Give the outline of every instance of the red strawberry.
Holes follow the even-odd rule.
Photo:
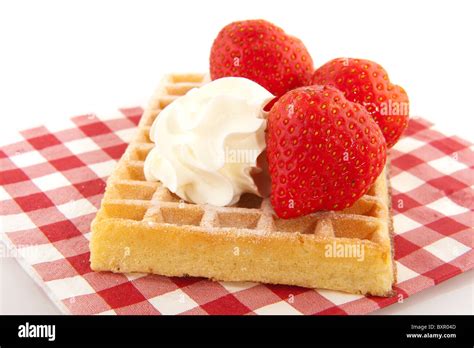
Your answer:
[[[264,20],[247,20],[232,23],[226,26],[220,31],[211,48],[210,61],[210,73],[213,80],[221,77],[232,76],[245,77],[258,83],[277,96],[281,96],[286,92],[297,87],[310,84],[314,68],[312,59],[305,46],[299,39],[288,35],[280,28]]]
[[[382,171],[386,161],[386,143],[378,126],[363,107],[346,99],[342,92],[332,87],[314,85],[293,90],[282,96],[275,104],[269,113],[266,133],[267,153],[271,183],[271,201],[276,214],[282,218],[293,218],[320,210],[340,210],[350,206],[366,192]]]
[[[364,105],[366,109],[373,117],[381,129],[386,141],[388,148],[391,148],[398,140],[408,125],[409,103],[408,97],[405,91],[402,87],[392,84],[389,79],[386,71],[378,64],[369,60],[348,58],[339,58],[330,61],[315,71],[312,83],[322,85],[332,85],[342,91],[348,100]]]

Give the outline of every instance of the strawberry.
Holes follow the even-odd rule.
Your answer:
[[[348,101],[341,92],[333,87],[315,85],[295,89],[282,96],[274,105],[268,114],[266,138],[267,148],[267,156],[271,181],[271,201],[276,214],[282,218],[293,218],[321,210],[340,210],[350,206],[368,190],[382,171],[386,161],[386,143],[380,129],[367,111],[359,104]]]
[[[310,84],[314,70],[312,59],[305,46],[299,39],[288,35],[280,28],[275,25],[264,20],[248,20],[230,23],[220,31],[211,48],[210,61],[210,73],[213,80],[219,78],[229,76],[245,77],[258,83],[277,96],[281,96],[286,92],[297,87]]]
[[[378,64],[369,60],[348,58],[339,58],[330,61],[315,71],[312,82],[321,85],[332,85],[342,91],[348,100],[358,103],[363,105],[372,116],[381,129],[386,141],[388,148],[391,148],[398,140],[408,125],[409,103],[408,97],[405,91],[402,87],[392,84],[389,79],[386,71]]]

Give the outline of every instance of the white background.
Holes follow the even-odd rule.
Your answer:
[[[304,41],[317,67],[333,58],[342,56],[366,58],[376,61],[387,69],[393,82],[403,85],[410,97],[411,114],[428,118],[447,134],[456,134],[472,141],[474,118],[473,104],[474,80],[473,21],[474,1],[271,1],[243,0],[220,1],[0,1],[0,145],[16,140],[18,130],[46,123],[58,128],[67,122],[68,116],[146,103],[161,75],[167,72],[207,71],[210,45],[222,26],[234,20],[254,18],[266,18]],[[379,313],[473,313],[473,272],[455,278],[415,296],[404,303],[384,309]],[[0,261],[0,313],[59,313],[43,293],[11,258]]]

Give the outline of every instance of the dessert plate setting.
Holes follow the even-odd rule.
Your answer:
[[[171,73],[163,78],[147,106],[73,117],[73,128],[50,132],[47,125],[20,132],[24,140],[0,148],[2,239],[24,268],[64,313],[77,314],[364,314],[391,305],[474,267],[472,250],[473,144],[461,138],[445,135],[424,118],[408,118],[408,97],[402,87],[392,84],[384,68],[366,59],[337,58],[314,70],[312,60],[303,43],[269,22],[257,20],[231,23],[221,30],[214,42],[210,58],[210,73]],[[277,57],[280,63],[268,64],[268,57]],[[236,154],[246,158],[235,161]]]

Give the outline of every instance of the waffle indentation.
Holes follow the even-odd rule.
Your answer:
[[[260,208],[263,200],[263,198],[253,194],[247,193],[242,195],[240,199],[235,205],[236,207],[243,208],[252,209],[256,209]]]
[[[228,227],[244,229],[255,229],[258,221],[260,217],[260,213],[245,213],[223,212],[217,212],[217,222],[219,227]]]
[[[149,206],[146,202],[142,201],[134,201],[130,200],[126,201],[120,200],[111,200],[102,204],[101,213],[105,215],[106,218],[116,218],[132,220],[138,221],[142,221]]]
[[[171,76],[170,77],[170,83],[176,84],[183,83],[193,83],[197,85],[198,86],[202,83],[204,76],[201,74],[175,74]]]
[[[169,96],[164,96],[160,98],[159,105],[160,108],[163,109],[174,101],[177,97],[178,96],[171,96],[167,95]]]
[[[281,232],[289,232],[293,233],[297,232],[305,234],[313,234],[315,230],[318,219],[313,214],[293,219],[281,219],[276,216],[273,217],[274,226],[276,231]]]
[[[141,161],[144,162],[148,154],[153,147],[153,145],[149,144],[145,144],[147,145],[138,146],[134,146],[130,148],[128,152],[129,154],[129,160],[137,161]]]
[[[368,240],[372,239],[374,234],[380,227],[380,223],[374,219],[369,219],[361,217],[348,217],[350,216],[338,218],[333,220],[332,223],[334,230],[335,236],[339,238],[347,238],[364,239]]]
[[[166,90],[169,95],[176,96],[180,96],[185,94],[190,90],[198,86],[194,83],[188,83],[184,82],[182,83],[170,84],[166,86]]]
[[[370,196],[368,197],[362,197],[351,206],[341,211],[340,213],[345,214],[351,214],[368,216],[375,217],[377,213],[377,208],[380,203],[375,199]]]
[[[135,138],[135,142],[140,143],[152,143],[152,142],[149,135],[150,127],[146,126],[145,126],[141,129],[139,129]]]
[[[125,165],[119,165],[114,174],[116,178],[123,180],[128,180],[145,181],[145,178],[143,168],[143,163],[138,162],[132,163],[134,162],[130,162]]]
[[[157,185],[154,185],[151,183],[138,184],[137,182],[129,181],[119,182],[112,186],[107,190],[107,198],[111,199],[134,200],[151,200],[154,193]]]
[[[164,202],[180,202],[184,203],[184,202],[181,198],[164,187],[162,185],[162,192],[161,190],[159,199]],[[186,203],[186,204],[190,205],[194,205],[191,203]]]
[[[147,114],[144,114],[140,122],[144,127],[148,127],[152,126],[153,123],[161,111],[161,109],[159,107],[159,103],[156,103],[158,104],[154,107],[149,108],[146,113]]]
[[[197,206],[179,206],[167,207],[161,207],[161,213],[163,218],[163,222],[178,225],[186,225],[199,226],[204,212],[205,211]]]

